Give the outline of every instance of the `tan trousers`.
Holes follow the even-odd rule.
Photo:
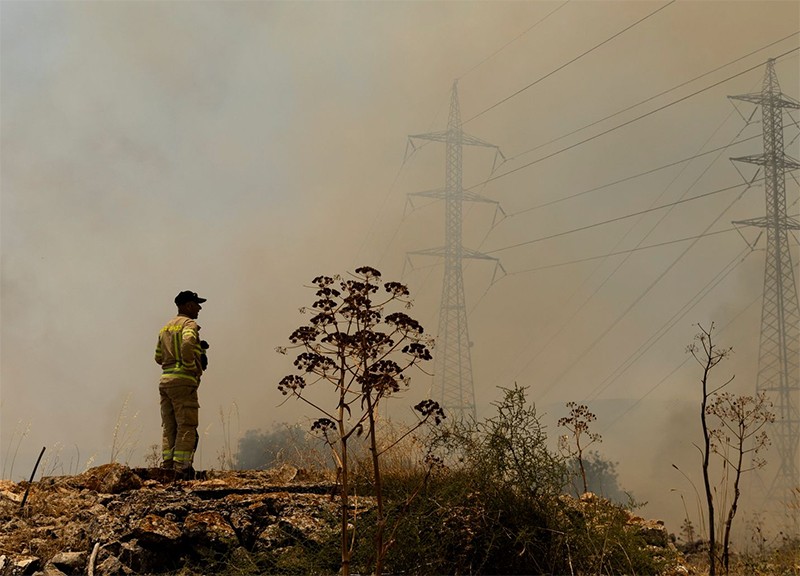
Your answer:
[[[162,455],[165,465],[169,466],[169,462],[174,462],[174,467],[179,470],[191,467],[198,438],[197,434],[199,405],[197,392],[198,386],[194,384],[161,384],[159,388],[163,434],[162,443]]]

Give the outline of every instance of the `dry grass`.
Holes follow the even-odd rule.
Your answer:
[[[231,470],[235,469],[235,457],[233,449],[234,439],[233,424],[235,419],[236,428],[235,437],[237,441],[240,436],[240,419],[238,406],[236,402],[232,402],[226,414],[222,407],[219,408],[219,414],[222,431],[223,441],[223,445],[217,456],[218,463],[221,470]]]
[[[30,489],[24,509],[20,509],[20,503],[28,483],[23,483],[6,485],[0,496],[0,554],[25,554],[47,559],[64,549],[65,542],[74,550],[90,549],[91,544],[88,532],[76,528],[75,518],[86,516],[93,503],[69,491],[63,491],[47,486],[41,486],[37,483],[30,485]]]
[[[800,576],[800,540],[795,539],[772,550],[754,554],[732,554],[729,576]],[[709,574],[707,553],[698,553],[686,556],[686,562],[691,574],[697,576],[705,576]],[[718,574],[724,574],[723,568],[719,567]]]
[[[138,420],[139,413],[137,412],[130,416],[128,414],[128,406],[130,402],[130,393],[125,398],[125,399],[118,415],[112,435],[112,441],[110,451],[110,458],[109,462],[120,462],[128,464],[132,458],[137,446],[141,432],[141,425]]]
[[[384,478],[394,484],[405,484],[409,481],[418,482],[419,478],[425,474],[424,460],[427,453],[427,448],[417,435],[409,433],[409,427],[403,424],[395,423],[389,420],[383,420],[378,431],[378,449],[380,456],[381,473]],[[365,483],[370,484],[374,481],[371,457],[366,436],[363,442],[352,444],[351,455],[356,481],[360,484]]]
[[[0,478],[11,478],[13,474],[15,462],[22,442],[30,432],[31,426],[30,420],[24,427],[21,418],[17,423],[10,437],[6,451],[6,456],[3,460],[2,472]],[[7,463],[10,463],[9,469],[6,470]]]

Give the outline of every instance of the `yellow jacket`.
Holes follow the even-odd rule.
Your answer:
[[[157,364],[161,365],[163,370],[160,382],[164,384],[172,383],[176,384],[183,383],[188,380],[198,385],[202,370],[200,359],[203,350],[200,345],[199,332],[200,328],[195,321],[186,316],[178,315],[169,321],[160,331],[155,351],[155,360]]]

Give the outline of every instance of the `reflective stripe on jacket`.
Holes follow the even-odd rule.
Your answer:
[[[199,332],[200,328],[195,321],[186,316],[178,315],[167,323],[160,331],[155,351],[155,362],[162,366],[162,383],[178,380],[189,380],[197,384],[202,373],[200,358],[203,351],[200,345]]]

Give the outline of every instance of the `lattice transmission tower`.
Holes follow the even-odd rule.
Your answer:
[[[464,247],[462,243],[462,210],[464,202],[483,202],[500,206],[497,202],[463,189],[462,185],[463,167],[463,149],[464,145],[492,148],[502,157],[498,147],[463,132],[456,79],[452,86],[447,130],[409,136],[409,145],[416,150],[415,141],[423,140],[446,143],[446,168],[444,188],[415,193],[410,195],[444,200],[445,210],[445,244],[441,247],[409,252],[409,254],[436,256],[444,259],[444,273],[439,312],[438,331],[434,353],[434,386],[433,395],[452,417],[459,418],[476,415],[474,388],[462,266],[464,259],[492,260],[499,264],[498,259]]]
[[[782,504],[785,511],[792,500],[792,491],[800,488],[800,401],[800,311],[789,234],[789,230],[800,230],[800,224],[787,214],[786,183],[786,172],[800,168],[800,164],[784,153],[783,110],[800,108],[800,103],[782,93],[774,68],[774,61],[770,59],[767,63],[761,92],[728,97],[760,105],[763,127],[763,153],[732,159],[762,166],[766,201],[766,216],[733,223],[759,227],[766,230],[767,240],[758,371],[756,390],[768,393],[777,419],[770,435],[777,450],[779,468],[774,479],[766,483],[768,501]],[[797,510],[792,521],[797,524]]]

